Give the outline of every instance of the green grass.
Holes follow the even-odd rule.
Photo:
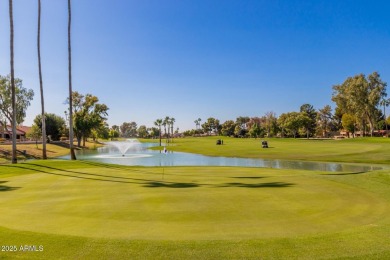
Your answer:
[[[32,158],[38,159],[42,158],[42,144],[33,144],[17,143],[17,151],[21,151],[25,150],[27,155],[28,156],[22,155],[21,153],[17,153],[18,161],[25,161],[27,156],[28,160]],[[47,158],[54,158],[62,156],[69,154],[69,148],[66,148],[58,144],[54,143],[47,143],[46,148]],[[7,151],[10,153],[6,156],[2,153],[0,153],[0,164],[10,163],[11,158],[12,146],[11,144],[0,144],[0,151]],[[95,149],[102,146],[100,143],[86,142],[86,145],[84,149]],[[75,142],[75,147],[77,145]]]
[[[249,139],[222,137],[202,137],[192,138],[182,138],[174,139],[172,143],[168,145],[169,150],[202,154],[213,156],[241,157],[246,158],[280,159],[293,160],[319,161],[336,162],[346,162],[376,164],[390,164],[390,138],[359,138],[339,140],[335,140],[291,139],[273,138],[263,139],[268,141],[270,148],[266,149],[261,149],[261,139]],[[216,145],[216,139],[224,139],[224,145]],[[141,140],[149,142],[152,140]],[[159,140],[153,140],[155,143]]]
[[[0,257],[36,258],[91,259],[107,258],[114,259],[313,259],[390,259],[390,188],[390,176],[387,170],[362,173],[342,173],[332,174],[299,170],[285,170],[232,167],[129,167],[78,161],[49,160],[24,163],[16,165],[0,165],[0,203],[1,207],[0,222],[0,245],[43,245],[44,252],[0,252]]]

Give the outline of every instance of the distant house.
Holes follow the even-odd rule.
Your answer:
[[[374,130],[373,132],[373,136],[378,137],[388,137],[390,133],[390,130]],[[344,138],[353,137],[353,134],[348,132],[344,130],[342,130],[341,132],[340,130],[340,135],[335,137],[336,138]],[[364,133],[363,131],[357,131],[354,133],[354,137],[360,137],[367,136],[371,136],[371,133],[367,132]]]
[[[17,140],[22,141],[26,140],[26,136],[27,132],[31,129],[31,127],[23,126],[18,126],[16,132],[17,136]],[[6,139],[6,140],[10,140],[12,135],[12,126],[8,125],[7,125],[5,130],[4,128],[0,126],[0,137]]]
[[[374,136],[383,137],[388,137],[390,132],[390,130],[375,130],[373,133]]]

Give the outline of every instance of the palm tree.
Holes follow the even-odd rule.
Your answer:
[[[386,136],[387,134],[388,129],[386,120],[387,119],[386,116],[386,112],[385,108],[390,105],[390,99],[383,99],[380,101],[380,105],[382,105],[384,110],[384,118],[386,130]]]
[[[155,125],[159,127],[159,141],[161,147],[161,127],[163,120],[161,119],[157,119],[154,123]]]
[[[16,143],[16,139],[17,135],[16,130],[16,97],[15,85],[14,66],[14,35],[13,14],[13,4],[12,0],[9,0],[9,8],[10,30],[10,56],[11,78],[11,86],[12,108],[12,159],[11,163],[15,164],[17,163],[16,148],[17,150]]]
[[[73,103],[72,94],[72,85],[71,64],[71,0],[68,0],[68,63],[69,83],[69,143],[71,156],[71,160],[76,160],[76,158],[73,145],[73,114],[72,105],[73,107],[72,101]]]
[[[173,118],[170,118],[171,133],[173,139],[173,137],[174,131],[173,131],[175,120],[175,118],[171,117]]]
[[[164,132],[167,139],[169,139],[169,132],[167,135],[167,124],[168,126],[168,132],[169,130],[169,121],[170,119],[167,115],[163,121],[162,125],[164,126]]]
[[[42,73],[41,66],[40,45],[40,30],[41,10],[41,0],[38,0],[38,29],[37,40],[38,60],[39,78],[40,86],[41,104],[42,124],[42,157],[43,159],[47,159],[46,148],[46,133],[45,116],[44,101],[43,88]]]

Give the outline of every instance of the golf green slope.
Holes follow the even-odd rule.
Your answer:
[[[332,174],[299,170],[286,170],[228,167],[128,167],[82,162],[52,160],[0,166],[0,204],[2,208],[0,216],[0,240],[2,245],[35,245],[44,247],[42,252],[1,252],[0,256],[32,258],[130,258],[149,259],[210,258],[298,258],[303,259],[356,257],[361,259],[390,257],[390,203],[389,174],[386,170],[366,173],[344,173]]]

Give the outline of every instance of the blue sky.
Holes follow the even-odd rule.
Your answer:
[[[390,1],[276,1],[245,1],[179,0],[175,1],[87,0],[72,0],[72,12],[73,89],[83,94],[90,93],[95,95],[109,107],[109,125],[132,121],[149,126],[158,118],[169,116],[176,118],[176,126],[183,130],[195,127],[194,120],[200,117],[203,121],[209,117],[219,118],[221,122],[241,116],[261,116],[272,110],[278,115],[284,112],[297,111],[302,104],[309,103],[318,109],[328,104],[335,107],[331,101],[332,85],[342,83],[347,77],[360,73],[368,74],[378,70],[384,81],[390,82]],[[68,94],[67,65],[67,0],[42,0],[42,10],[41,49],[46,111],[63,116],[66,109],[64,102]],[[37,19],[37,0],[14,0],[15,38],[15,75],[23,80],[24,87],[33,89],[36,94],[27,114],[25,125],[30,125],[34,117],[40,113],[40,106],[36,43]],[[8,1],[0,0],[0,75],[9,74],[9,34]]]

